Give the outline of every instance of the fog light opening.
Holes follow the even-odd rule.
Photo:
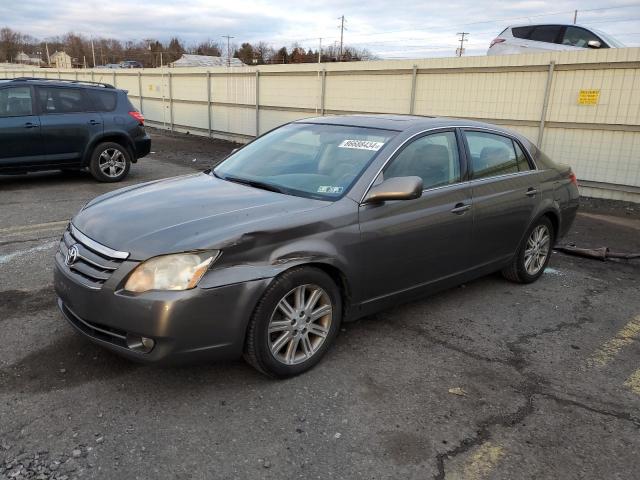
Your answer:
[[[128,348],[137,352],[142,353],[149,353],[153,349],[155,345],[155,341],[153,339],[145,337],[129,334],[127,334],[126,339],[126,343]]]

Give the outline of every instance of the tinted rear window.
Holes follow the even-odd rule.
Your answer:
[[[512,34],[515,38],[528,39],[534,27],[530,26],[526,26],[522,27],[518,27],[512,28]]]
[[[555,43],[558,38],[561,26],[547,25],[539,26],[534,28],[529,37],[530,41],[531,40],[549,43]]]
[[[91,111],[92,107],[83,93],[83,89],[58,87],[38,87],[38,101],[40,105],[40,112],[48,114],[70,113]]]
[[[117,93],[112,91],[90,90],[88,92],[91,99],[97,111],[105,112],[109,112],[115,110],[117,103]]]

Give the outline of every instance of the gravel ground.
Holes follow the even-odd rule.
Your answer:
[[[73,332],[57,311],[52,284],[52,255],[66,221],[90,198],[120,186],[205,169],[235,148],[230,143],[152,130],[154,153],[134,166],[123,185],[97,184],[86,174],[65,175],[58,173],[0,177],[0,317],[3,343],[0,353],[0,478],[255,479],[307,478],[502,479],[529,478],[640,479],[640,319],[640,261],[594,261],[555,253],[546,274],[534,285],[516,286],[494,275],[344,326],[336,345],[316,370],[287,381],[268,380],[240,361],[175,368],[138,366],[94,346]],[[617,250],[640,252],[640,207],[599,201],[586,201],[566,241],[587,247],[607,246]]]

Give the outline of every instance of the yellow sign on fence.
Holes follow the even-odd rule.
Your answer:
[[[599,100],[600,90],[579,90],[578,105],[597,105]]]

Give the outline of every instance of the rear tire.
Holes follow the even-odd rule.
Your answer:
[[[554,228],[552,223],[547,216],[542,216],[528,230],[519,248],[510,265],[504,268],[501,273],[508,280],[518,283],[531,283],[535,281],[542,275],[548,264],[550,259],[555,236]]]
[[[91,157],[89,168],[92,175],[95,179],[101,182],[116,182],[120,181],[126,177],[129,171],[131,163],[130,153],[126,147],[114,142],[104,142],[97,145],[94,150]]]
[[[342,318],[342,301],[340,291],[331,278],[321,270],[311,267],[298,267],[290,270],[277,277],[264,294],[253,313],[247,332],[244,354],[245,360],[263,374],[276,378],[286,378],[300,374],[314,367],[322,358],[331,346],[337,336]]]

